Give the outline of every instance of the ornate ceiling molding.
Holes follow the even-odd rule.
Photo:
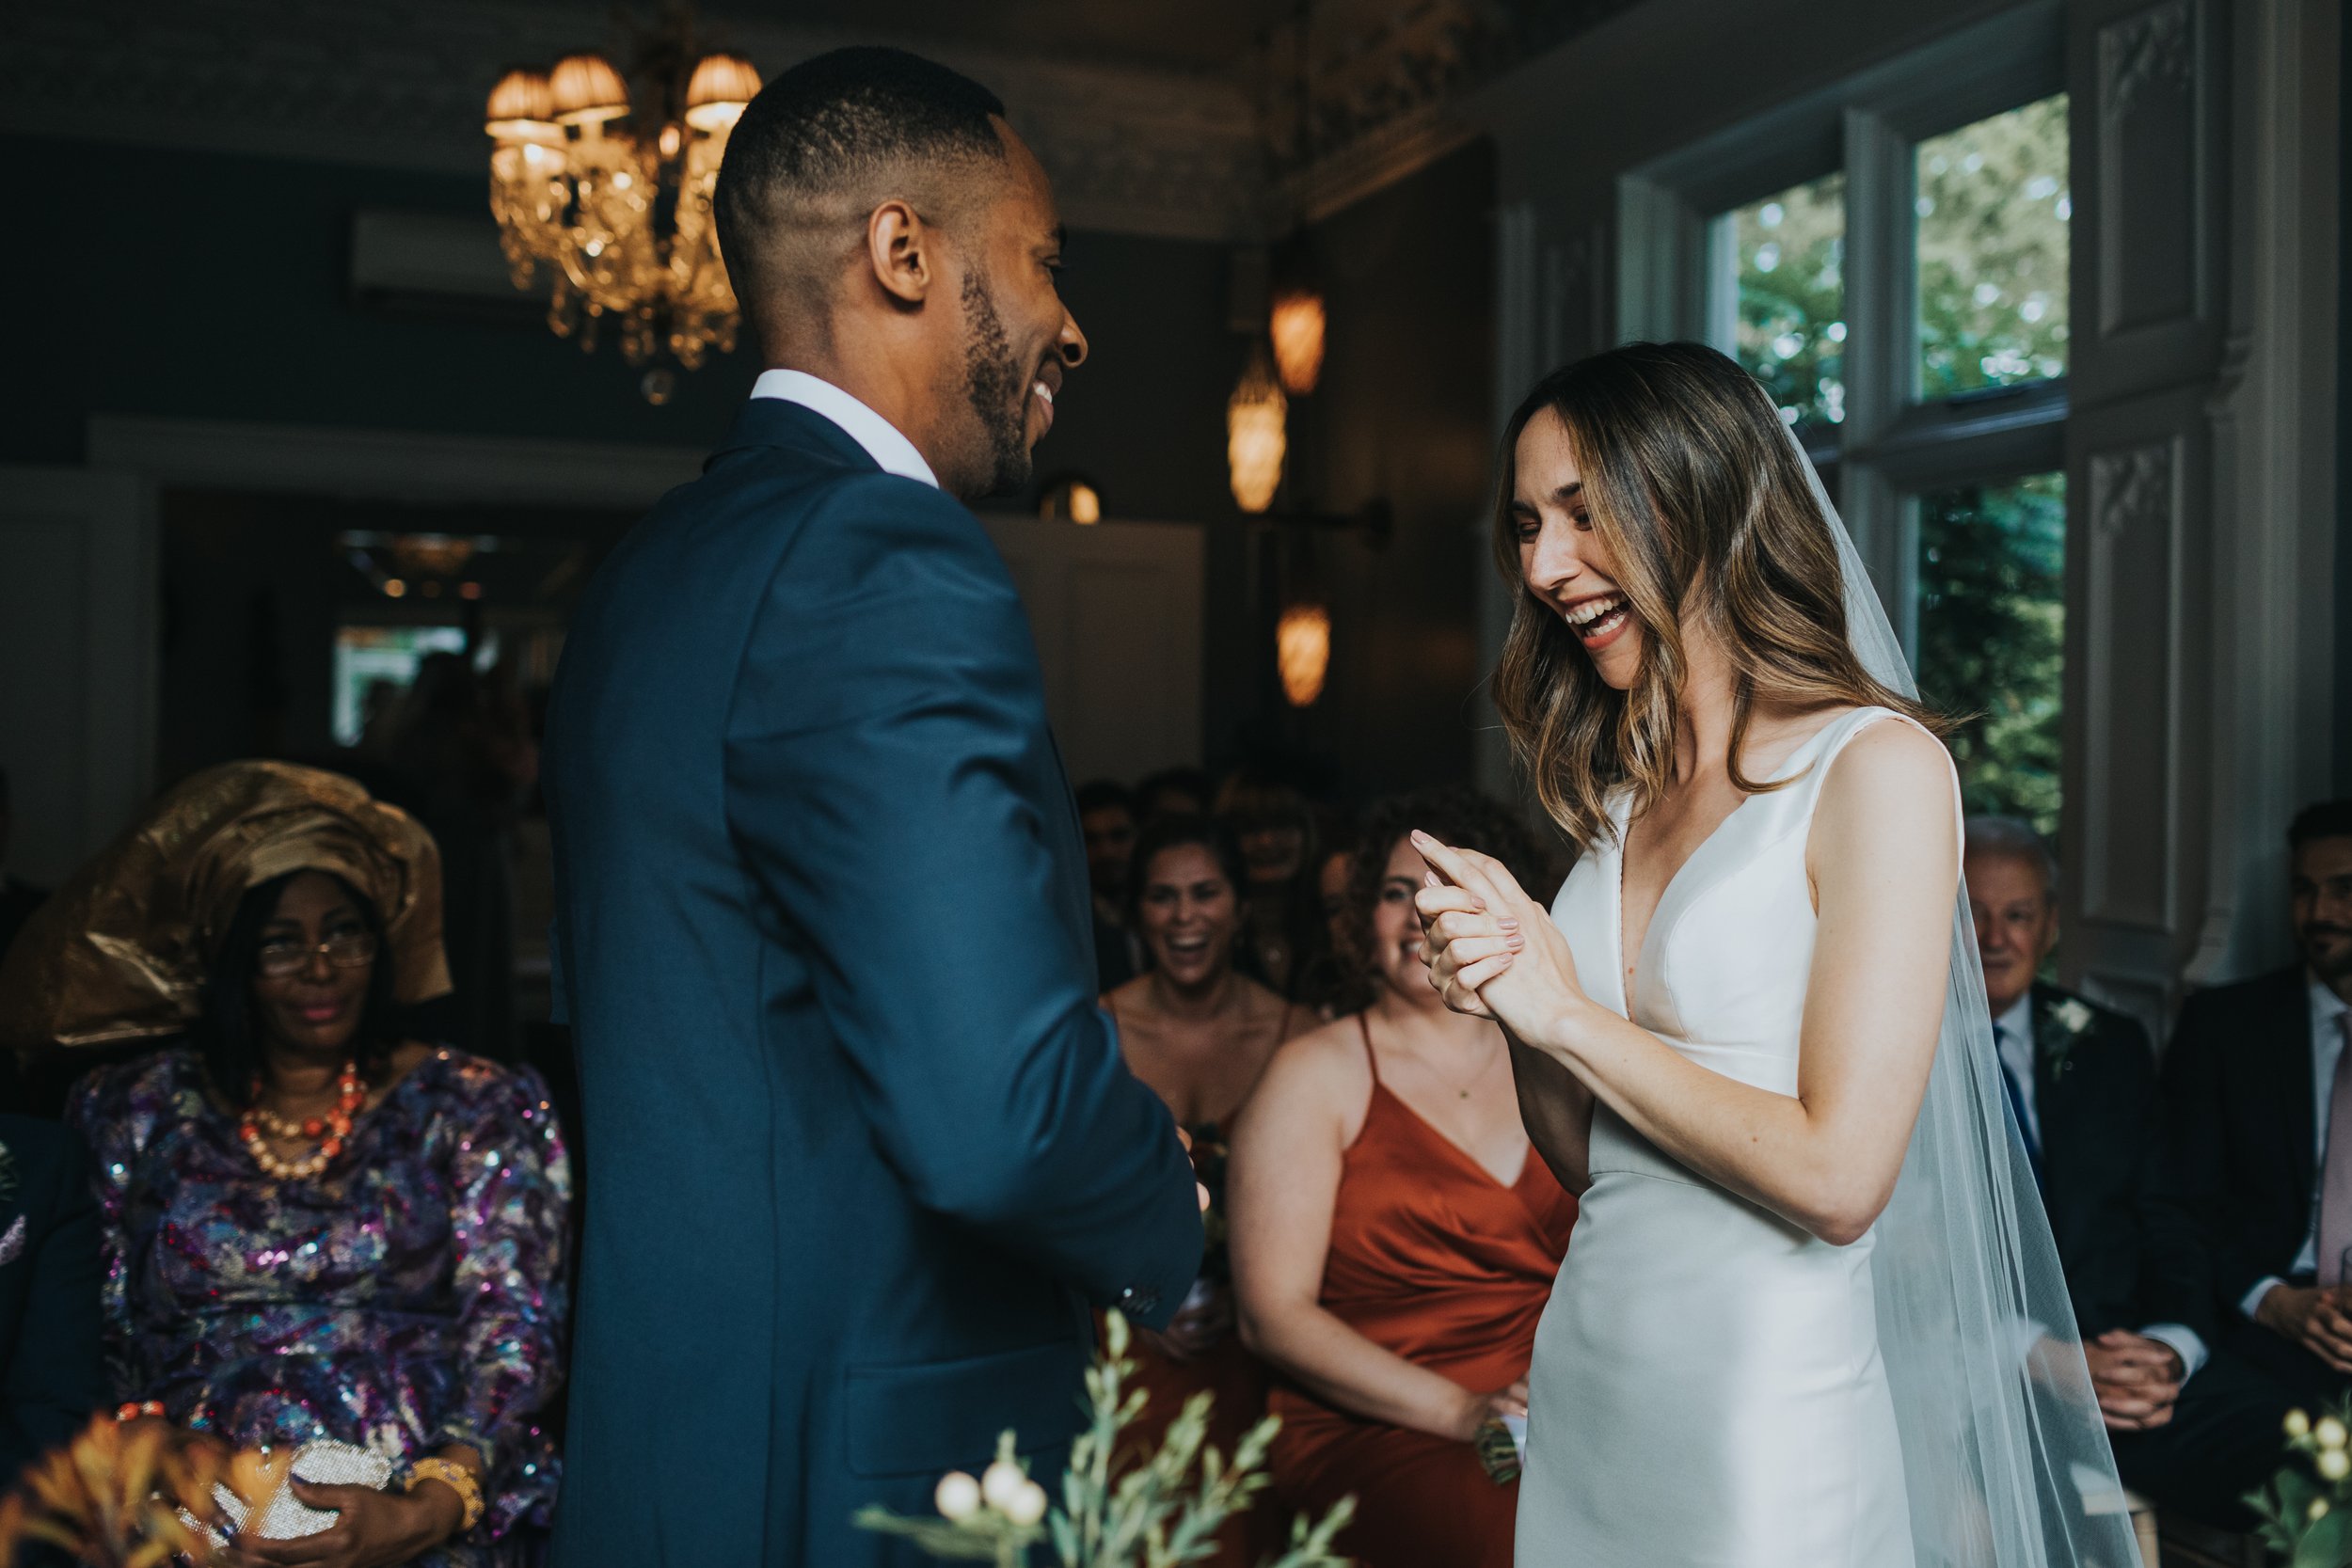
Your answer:
[[[480,129],[482,101],[504,67],[618,42],[581,12],[500,0],[395,0],[371,7],[332,7],[298,0],[77,0],[71,5],[0,6],[0,129],[34,134],[485,177],[487,143]],[[926,48],[995,88],[1054,177],[1073,226],[1217,241],[1254,237],[1264,208],[1268,168],[1254,103],[1239,83],[1144,69],[1009,57],[967,48]],[[749,55],[768,73],[850,40],[844,34],[730,22],[707,28],[710,37]]]

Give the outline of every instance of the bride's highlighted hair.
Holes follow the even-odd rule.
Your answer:
[[[1687,673],[1684,620],[1703,621],[1725,648],[1736,673],[1730,777],[1743,793],[1775,788],[1742,776],[1738,759],[1756,702],[1797,708],[1877,705],[1912,717],[1941,736],[1947,721],[1871,677],[1850,645],[1837,546],[1797,450],[1766,391],[1730,358],[1701,343],[1630,343],[1548,374],[1515,411],[1503,434],[1493,537],[1499,568],[1518,592],[1492,689],[1506,734],[1545,810],[1577,844],[1595,845],[1611,832],[1605,800],[1620,785],[1633,792],[1629,821],[1659,801],[1674,775],[1680,689]],[[1645,635],[1642,666],[1629,691],[1609,687],[1561,616],[1525,588],[1513,507],[1517,443],[1528,421],[1548,409],[1565,423],[1594,531],[1613,556],[1616,578]]]

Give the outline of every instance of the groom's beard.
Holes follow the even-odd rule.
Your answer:
[[[965,273],[961,293],[970,332],[967,345],[966,395],[990,449],[991,477],[982,496],[998,496],[1025,490],[1032,476],[1032,458],[1026,436],[1028,386],[1034,378],[1017,361],[1001,320],[977,272]]]

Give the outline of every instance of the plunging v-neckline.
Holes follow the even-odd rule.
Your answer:
[[[1629,968],[1626,934],[1626,872],[1631,820],[1618,826],[1613,911],[1614,963],[1627,1018],[1631,1021],[1636,1015],[1635,982],[1641,973],[1658,919],[1681,879],[1740,815],[1766,792],[1760,791],[1747,794],[1694,845],[1661,885],[1645,920],[1641,942],[1633,947]],[[1769,785],[1788,782],[1789,768],[1822,736],[1850,715],[1865,710],[1856,707],[1831,718],[1793,746],[1763,782]]]

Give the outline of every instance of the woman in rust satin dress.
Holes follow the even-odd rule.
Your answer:
[[[1133,852],[1128,916],[1152,956],[1152,969],[1104,996],[1130,1069],[1159,1094],[1192,1139],[1196,1164],[1212,1196],[1207,1257],[1187,1302],[1164,1332],[1137,1331],[1129,1353],[1148,1402],[1125,1439],[1136,1451],[1154,1452],[1186,1400],[1201,1390],[1214,1394],[1207,1442],[1228,1456],[1265,1411],[1266,1371],[1235,1336],[1230,1275],[1221,1240],[1223,1148],[1232,1117],[1294,1024],[1313,1020],[1234,968],[1246,884],[1242,857],[1228,832],[1206,817],[1157,817],[1145,826]],[[1246,1568],[1280,1544],[1274,1510],[1260,1507],[1221,1531],[1217,1562]]]
[[[1574,1223],[1577,1203],[1532,1148],[1519,1117],[1505,1040],[1492,1023],[1450,1013],[1429,986],[1411,899],[1424,868],[1406,834],[1437,822],[1515,866],[1532,860],[1525,834],[1502,807],[1461,790],[1390,801],[1374,813],[1350,886],[1357,942],[1372,986],[1369,1006],[1279,1050],[1238,1125],[1229,1167],[1232,1259],[1243,1338],[1279,1373],[1268,1406],[1284,1420],[1273,1452],[1273,1513],[1320,1514],[1343,1495],[1357,1497],[1357,1518],[1338,1544],[1367,1568],[1509,1568],[1518,1484],[1492,1480],[1475,1447],[1483,1428],[1525,1412],[1525,1380],[1536,1328]]]

